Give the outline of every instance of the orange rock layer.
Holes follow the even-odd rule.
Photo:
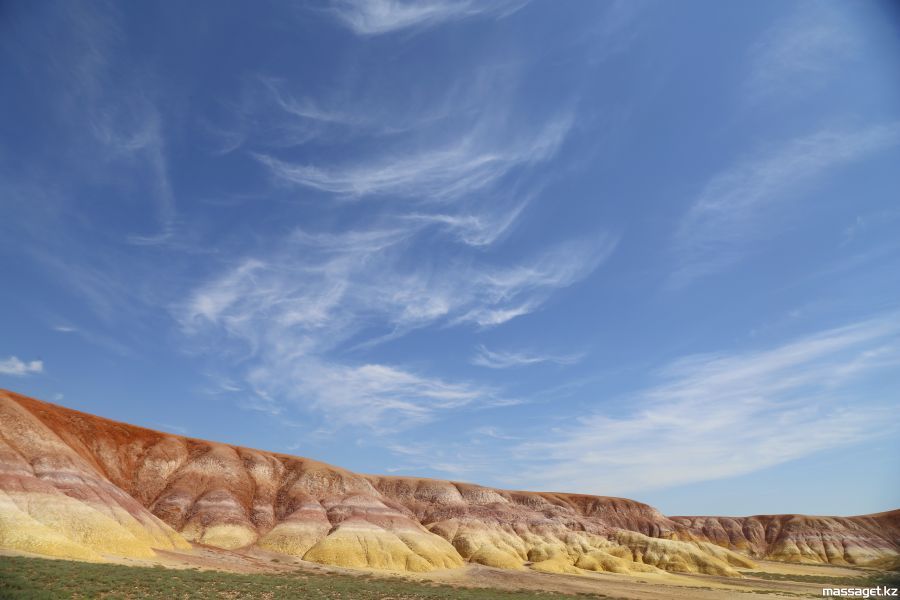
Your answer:
[[[189,549],[190,541],[228,549],[255,546],[317,562],[347,567],[415,571],[458,567],[469,561],[502,568],[572,573],[587,571],[648,572],[660,570],[738,576],[737,568],[753,568],[752,558],[843,564],[886,564],[897,559],[900,548],[900,511],[848,518],[787,515],[734,518],[712,517],[666,517],[650,506],[627,499],[571,494],[510,491],[439,480],[361,475],[312,460],[173,435],[116,422],[0,390],[0,548],[100,561],[107,556],[152,556],[154,549]]]

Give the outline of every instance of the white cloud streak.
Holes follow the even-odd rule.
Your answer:
[[[312,96],[306,88],[292,83],[289,79],[261,75],[248,79],[238,100],[232,103],[229,116],[205,123],[206,132],[215,145],[214,154],[221,155],[230,153],[242,147],[253,148],[263,155],[316,143],[331,145],[361,138],[382,138],[410,132],[438,123],[465,108],[470,103],[477,103],[478,99],[462,97],[458,94],[448,94],[440,102],[423,109],[414,104],[401,109],[394,105],[387,106],[371,89],[339,89]],[[480,92],[479,85],[471,84],[476,91]]]
[[[822,182],[832,170],[862,159],[872,153],[900,144],[900,123],[887,123],[849,131],[826,130],[788,141],[764,154],[743,159],[711,178],[682,221],[675,235],[675,249],[681,263],[669,282],[675,287],[682,286],[697,278],[725,269],[741,259],[749,252],[751,243],[770,237],[777,232],[773,217],[805,199],[809,188]]]
[[[43,363],[39,360],[35,360],[27,362],[23,361],[14,355],[8,358],[0,361],[0,374],[15,376],[24,376],[43,372]]]
[[[857,56],[860,44],[853,31],[852,19],[835,7],[821,2],[808,2],[799,4],[796,12],[767,30],[749,50],[750,71],[744,86],[744,97],[750,102],[795,99],[814,91],[832,79],[837,72]]]
[[[162,115],[152,98],[157,91],[147,89],[148,73],[134,73],[132,68],[121,68],[122,49],[125,41],[121,14],[112,3],[98,2],[73,6],[61,2],[54,12],[63,23],[56,26],[61,33],[49,62],[63,86],[47,93],[60,98],[56,108],[70,127],[59,132],[59,143],[68,142],[79,149],[72,167],[88,170],[105,182],[128,188],[137,182],[146,190],[149,201],[154,205],[158,230],[148,235],[130,235],[127,241],[139,245],[156,245],[164,242],[173,236],[176,218],[176,200],[169,175]],[[58,165],[50,177],[58,178],[60,169]]]
[[[250,355],[246,378],[250,387],[266,398],[288,399],[319,412],[336,424],[364,424],[374,428],[428,420],[437,412],[470,404],[491,405],[510,402],[488,388],[429,377],[400,366],[370,363],[352,364],[332,357],[348,343],[361,343],[430,326],[448,326],[470,323],[480,327],[495,326],[539,308],[551,293],[583,279],[607,258],[615,246],[615,239],[606,236],[590,242],[569,242],[550,249],[525,262],[512,266],[418,261],[411,268],[405,253],[411,234],[408,230],[388,228],[340,234],[312,234],[297,231],[283,246],[263,259],[249,258],[196,289],[176,312],[186,332],[217,344],[216,335],[244,342]]]
[[[492,213],[442,214],[413,213],[408,215],[404,215],[404,219],[417,223],[435,225],[445,230],[462,242],[471,246],[487,246],[493,244],[506,234],[529,202],[526,200],[505,211],[499,210]]]
[[[339,0],[333,4],[330,12],[340,22],[358,35],[365,36],[381,35],[404,30],[413,30],[431,27],[444,23],[480,16],[491,16],[498,18],[511,14],[526,4],[528,0],[420,0],[416,1],[400,0]]]
[[[491,351],[482,345],[478,347],[476,354],[471,359],[472,364],[493,369],[502,369],[519,367],[543,363],[553,363],[563,365],[575,364],[583,358],[583,354],[556,355],[538,354],[525,352]]]
[[[541,130],[527,139],[513,138],[499,144],[491,138],[487,130],[479,126],[450,142],[432,147],[415,149],[410,148],[396,155],[343,166],[329,167],[290,163],[266,154],[254,154],[277,180],[351,198],[360,198],[368,196],[394,196],[432,202],[456,200],[487,188],[518,167],[545,161],[555,155],[572,125],[571,114],[553,119]]]
[[[329,423],[338,426],[362,426],[384,433],[429,421],[439,412],[461,408],[475,402],[492,403],[496,400],[492,389],[466,383],[450,383],[439,378],[422,376],[407,369],[380,364],[347,365],[301,356],[263,362],[249,373],[247,381],[267,394],[298,402],[325,416]]]
[[[173,236],[176,217],[176,200],[169,175],[163,131],[162,118],[154,105],[142,95],[136,94],[121,106],[111,106],[97,112],[91,125],[96,138],[103,144],[108,160],[130,162],[145,170],[149,197],[156,202],[157,210],[158,231],[149,235],[133,234],[127,238],[130,243],[145,246],[165,243]]]
[[[520,483],[544,489],[571,489],[576,484],[580,491],[618,494],[736,476],[895,431],[896,395],[875,385],[862,396],[850,384],[877,381],[877,376],[900,365],[900,317],[891,314],[795,340],[768,350],[747,353],[690,356],[671,364],[661,372],[662,383],[639,393],[617,411],[621,416],[598,412],[578,419],[578,424],[560,429],[550,440],[523,444],[514,450],[521,457],[542,457]]]
[[[322,416],[333,425],[356,425],[378,430],[424,422],[447,410],[514,403],[490,387],[429,376],[422,368],[343,358],[425,327],[494,327],[539,309],[553,292],[583,279],[609,256],[618,240],[602,234],[596,240],[563,243],[510,266],[480,262],[485,256],[455,251],[452,258],[418,252],[423,237],[436,229],[457,244],[484,249],[506,237],[542,183],[530,181],[527,193],[518,194],[526,168],[556,157],[573,124],[574,113],[562,110],[530,127],[513,127],[502,97],[511,90],[506,71],[486,67],[424,111],[412,107],[401,120],[380,109],[377,101],[349,107],[344,97],[329,102],[293,95],[283,82],[264,79],[264,101],[274,108],[276,139],[315,144],[322,131],[337,132],[337,139],[382,136],[377,154],[366,154],[364,144],[349,149],[345,160],[317,165],[285,159],[271,143],[249,153],[265,167],[277,184],[316,190],[344,200],[388,200],[372,206],[373,224],[369,229],[334,233],[297,231],[268,251],[248,256],[195,290],[176,311],[185,331],[202,340],[239,341],[247,348],[242,360],[245,383],[255,397],[244,400],[245,406],[277,414],[286,400]],[[438,21],[439,4],[347,3],[335,8],[353,12],[370,27],[395,29],[387,21],[401,17],[406,29]],[[484,12],[486,5],[470,3],[471,11]]]
[[[508,267],[464,264],[429,264],[424,260],[412,271],[403,261],[402,245],[408,233],[389,229],[333,235],[311,235],[299,231],[275,257],[264,259],[246,259],[225,274],[194,291],[181,313],[181,321],[188,327],[214,323],[243,338],[253,337],[255,319],[274,321],[284,327],[301,327],[310,331],[326,326],[330,332],[377,314],[390,327],[420,327],[440,321],[489,324],[479,316],[507,314],[507,319],[493,318],[494,325],[537,308],[552,290],[564,288],[584,278],[608,257],[616,246],[616,238],[601,235],[594,241],[567,242],[537,255],[532,260]]]

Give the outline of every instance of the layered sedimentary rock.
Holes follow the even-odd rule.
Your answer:
[[[897,559],[900,511],[865,517],[839,518],[781,516],[734,519],[709,517],[669,519],[648,505],[626,499],[570,494],[507,491],[448,481],[357,474],[311,460],[172,435],[103,419],[8,392],[0,392],[0,547],[79,558],[99,559],[106,555],[150,556],[154,548],[187,549],[188,541],[229,549],[254,546],[320,563],[356,568],[420,571],[457,567],[469,562],[502,568],[576,574],[587,571],[636,572],[673,571],[735,576],[755,558],[861,564]]]
[[[794,562],[845,564],[890,564],[897,559],[897,545],[900,529],[900,511],[895,511],[852,517],[839,517],[792,515],[766,515],[746,517],[673,517],[680,538],[710,541],[720,546],[735,550],[752,557]]]
[[[14,397],[0,395],[0,547],[9,548],[50,555],[98,560],[103,554],[143,557],[153,556],[153,548],[185,549],[191,547],[181,536],[133,497],[111,482],[89,453],[70,447],[66,429],[57,433]],[[108,445],[112,440],[107,438],[99,443]],[[106,453],[99,445],[96,450]]]

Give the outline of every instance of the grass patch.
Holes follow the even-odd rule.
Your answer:
[[[834,587],[872,587],[879,586],[900,587],[900,573],[894,572],[889,572],[866,576],[852,576],[836,577],[832,576],[776,573],[762,572],[743,572],[745,576],[774,581],[785,581],[811,583]]]
[[[542,592],[517,592],[480,588],[461,588],[432,583],[413,582],[397,578],[381,578],[301,571],[279,574],[239,574],[226,572],[171,569],[160,567],[139,567],[20,557],[0,557],[0,598],[7,600],[103,599],[108,600],[159,599],[169,600],[222,599],[235,600],[297,598],[313,600],[415,600],[423,599],[498,600],[552,600],[565,598],[571,600],[572,596]],[[586,595],[590,598],[607,599],[605,595],[599,593]]]

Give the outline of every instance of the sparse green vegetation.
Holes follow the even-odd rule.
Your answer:
[[[511,592],[479,588],[462,588],[390,578],[295,571],[281,574],[242,574],[214,571],[180,570],[157,567],[138,567],[19,557],[0,557],[0,600],[15,600],[99,599],[108,600],[159,599],[169,600],[225,598],[231,600],[269,599],[350,600],[417,600],[421,599],[500,600],[552,600],[573,597],[557,594],[534,592]],[[601,594],[578,596],[592,598],[609,598]]]
[[[788,581],[810,583],[835,586],[871,587],[882,585],[897,587],[900,583],[900,573],[894,572],[881,573],[867,576],[851,576],[839,577],[820,575],[759,572],[744,572],[745,576],[774,581]]]

